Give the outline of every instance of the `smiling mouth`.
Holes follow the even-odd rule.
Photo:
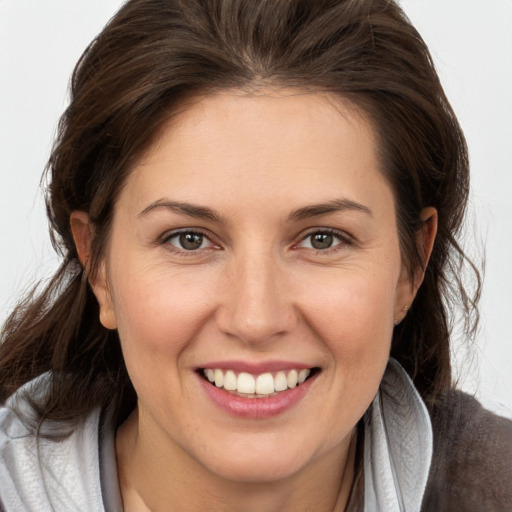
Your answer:
[[[244,372],[238,373],[232,370],[216,369],[200,369],[199,373],[204,379],[217,388],[222,389],[234,395],[246,398],[264,398],[274,396],[299,386],[305,382],[321,370],[317,367],[306,369],[293,369],[284,371],[268,372],[256,375]]]

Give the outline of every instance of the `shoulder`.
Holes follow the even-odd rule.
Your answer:
[[[434,448],[431,468],[423,505],[423,512],[439,511],[462,512],[501,512],[512,508],[512,421],[494,414],[484,408],[473,396],[454,390],[437,400],[431,408],[431,417],[434,436]]]
[[[76,510],[75,503],[100,502],[99,489],[96,483],[98,468],[98,433],[99,411],[86,418],[81,423],[72,425],[58,422],[48,422],[38,425],[34,408],[37,404],[39,393],[44,390],[47,383],[47,376],[30,383],[10,398],[5,406],[0,409],[0,502],[6,511],[36,511],[40,512],[53,510],[55,504],[62,505],[61,510]]]
[[[36,438],[37,426],[35,422],[35,415],[33,409],[23,397],[28,388],[24,388],[10,398],[4,407],[0,408],[0,498],[3,508],[7,511],[12,510],[25,499],[23,489],[29,488],[34,490],[34,497],[38,503],[44,503],[41,486],[42,479],[35,460],[38,452]]]

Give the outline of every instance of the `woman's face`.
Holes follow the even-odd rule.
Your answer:
[[[183,457],[220,476],[241,481],[272,480],[287,477],[344,451],[354,427],[375,396],[388,359],[393,326],[412,299],[412,286],[401,260],[392,190],[380,171],[372,125],[349,103],[323,94],[286,91],[252,95],[234,91],[198,99],[173,119],[131,173],[116,205],[111,236],[102,272],[94,283],[104,325],[118,330],[128,371],[138,396],[138,437],[157,453]]]

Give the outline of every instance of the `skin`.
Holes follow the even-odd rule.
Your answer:
[[[265,91],[257,95],[231,91],[197,99],[170,121],[130,175],[116,203],[112,232],[101,269],[91,282],[100,305],[102,325],[118,330],[128,370],[138,396],[138,407],[117,433],[117,451],[121,490],[126,510],[181,511],[344,511],[353,481],[355,426],[374,398],[388,360],[393,327],[404,317],[422,279],[421,271],[411,277],[401,259],[393,193],[380,168],[372,125],[348,102],[324,94],[295,91]],[[296,361],[321,370],[302,399],[283,413],[263,420],[233,417],[213,404],[202,388],[196,370],[209,362],[234,359],[251,362]],[[74,212],[70,220],[82,263],[88,264],[92,229],[85,212]],[[426,227],[418,234],[420,248],[427,262],[435,235],[435,211],[430,208],[421,213]],[[158,204],[171,201],[199,206],[214,211],[217,218],[204,218]],[[198,250],[184,250],[175,229],[204,234]],[[334,229],[331,248],[319,249],[312,246],[314,232],[330,235]],[[321,212],[307,207],[337,203],[344,206]]]

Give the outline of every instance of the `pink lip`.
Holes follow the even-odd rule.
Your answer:
[[[314,375],[304,382],[296,387],[265,398],[246,398],[230,393],[222,388],[218,388],[203,378],[198,373],[198,378],[203,389],[214,404],[229,414],[240,418],[255,419],[263,419],[273,417],[283,413],[291,408],[299,402],[307,393],[318,374]],[[226,368],[221,365],[214,368]],[[230,364],[227,368],[233,368]],[[264,367],[268,370],[268,366]]]
[[[271,361],[254,363],[236,360],[230,360],[228,361],[217,361],[208,363],[200,367],[202,369],[215,369],[232,370],[239,373],[242,372],[246,372],[253,375],[257,375],[268,372],[273,372],[281,370],[285,371],[295,369],[299,370],[312,368],[312,366],[301,363],[288,361]]]

